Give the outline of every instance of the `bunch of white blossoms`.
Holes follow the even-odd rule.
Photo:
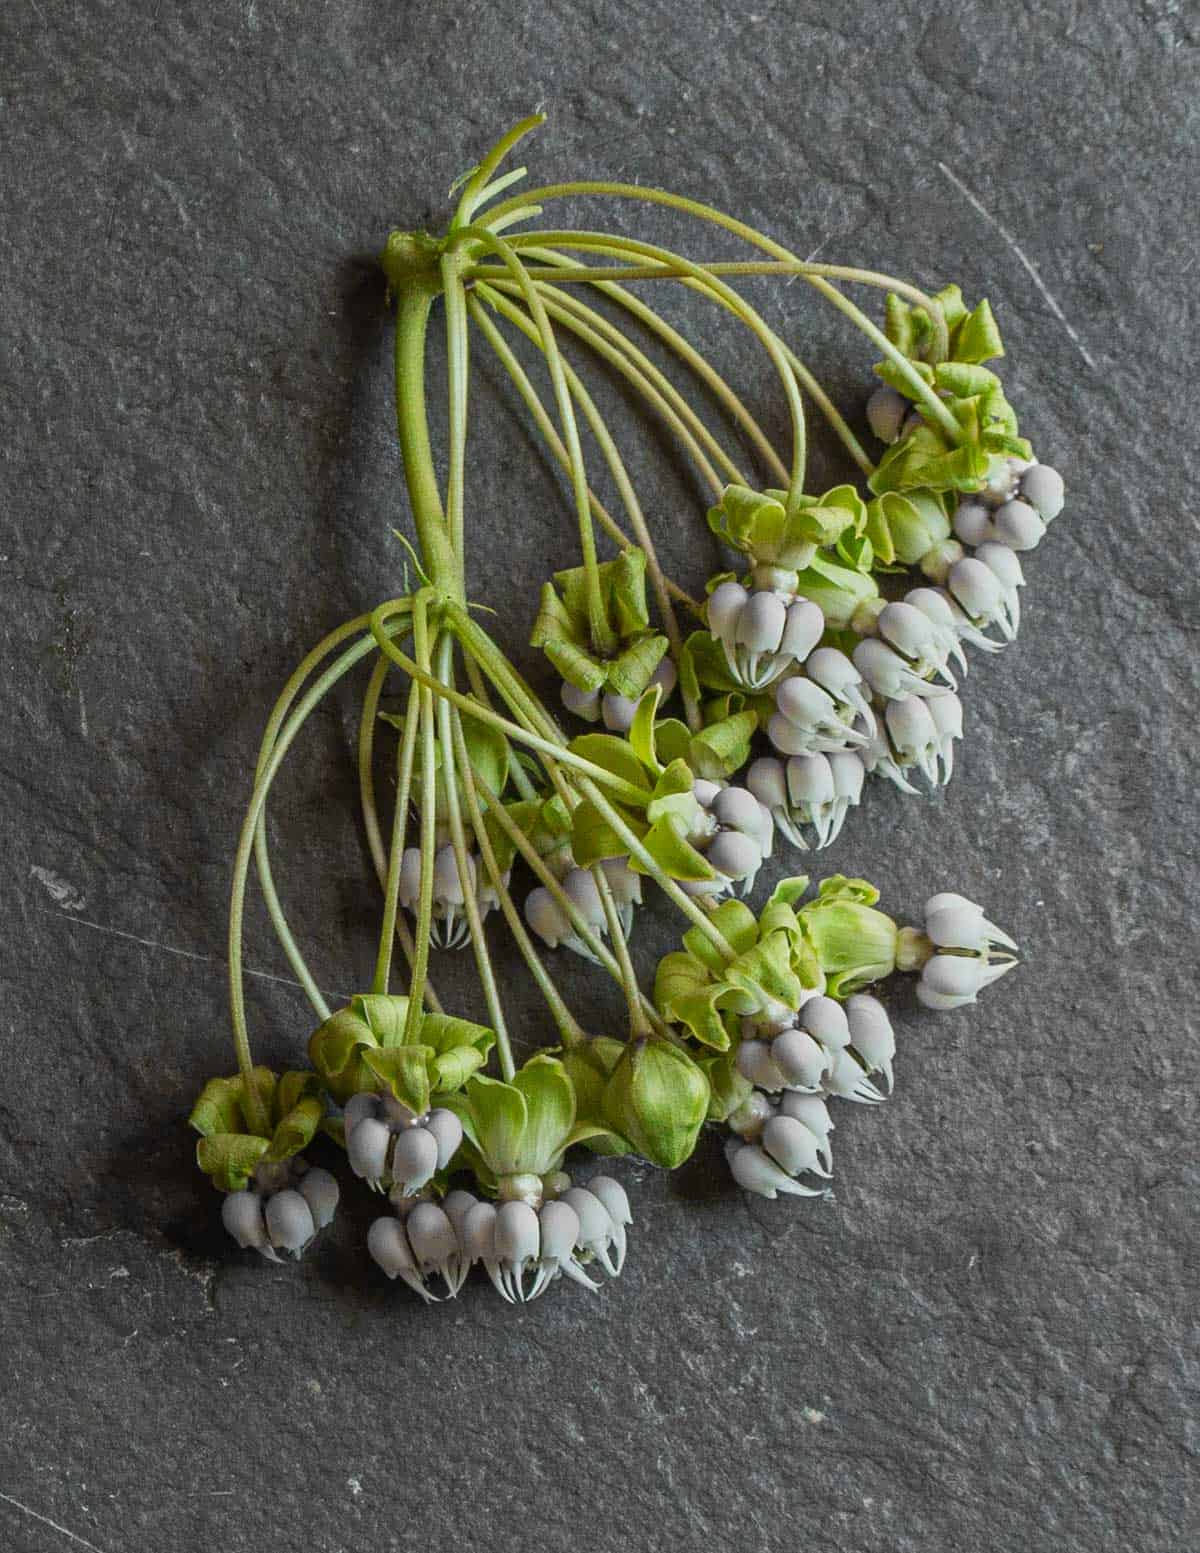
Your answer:
[[[257,1166],[246,1188],[228,1193],[222,1201],[222,1224],[242,1249],[255,1249],[268,1260],[280,1262],[280,1251],[299,1259],[321,1229],[332,1221],[340,1198],[336,1178],[326,1169],[310,1167],[298,1154],[280,1163],[264,1162]]]
[[[435,855],[433,908],[430,938],[435,947],[450,950],[462,948],[470,941],[471,931],[465,908],[466,897],[452,846],[448,843],[439,847]],[[421,853],[417,846],[404,849],[401,863],[398,898],[400,906],[413,914],[417,912],[420,896]],[[467,853],[467,871],[481,922],[498,904],[498,897],[492,884],[480,867],[475,853]],[[504,874],[503,882],[507,883],[508,875]]]
[[[631,1216],[627,1195],[618,1181],[606,1175],[594,1176],[585,1187],[573,1186],[563,1174],[559,1191],[536,1206],[522,1200],[490,1202],[461,1189],[449,1192],[440,1204],[430,1200],[397,1203],[397,1213],[374,1220],[368,1235],[369,1254],[388,1277],[400,1279],[427,1301],[457,1296],[473,1264],[482,1264],[496,1290],[509,1303],[525,1303],[537,1298],[560,1276],[593,1290],[599,1286],[588,1275],[596,1267],[615,1279],[622,1271]]]
[[[353,1095],[345,1106],[343,1117],[347,1155],[352,1171],[375,1191],[388,1187],[399,1196],[411,1196],[426,1186],[438,1170],[445,1169],[463,1140],[463,1127],[457,1115],[445,1108],[432,1108],[419,1116],[388,1093],[360,1092]]]

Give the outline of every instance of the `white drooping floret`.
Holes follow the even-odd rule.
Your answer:
[[[749,690],[763,690],[804,660],[820,640],[825,630],[825,616],[815,603],[772,589],[750,590],[732,579],[718,585],[708,599],[706,612],[710,633],[721,645],[728,671],[738,684]]]

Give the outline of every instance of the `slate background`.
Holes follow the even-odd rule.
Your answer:
[[[521,5],[13,0],[0,17],[3,565],[3,1092],[0,1096],[0,1542],[20,1553],[233,1548],[711,1548],[1168,1550],[1196,1546],[1195,1109],[1195,500],[1196,11],[1172,0],[997,6],[979,4]],[[389,228],[442,221],[447,187],[501,129],[540,103],[552,118],[527,155],[536,179],[610,174],[694,192],[811,251],[990,295],[1010,348],[1005,381],[1040,452],[1066,471],[1071,506],[1031,563],[1020,644],[971,670],[961,770],[943,800],[918,804],[878,790],[818,867],[871,874],[901,915],[944,886],[980,899],[1027,947],[1027,965],[972,1010],[939,1020],[900,1000],[900,1088],[886,1108],[840,1118],[832,1199],[767,1205],[732,1191],[714,1142],[678,1180],[627,1166],[638,1221],[627,1275],[593,1300],[569,1289],[514,1313],[476,1283],[451,1307],[424,1312],[367,1264],[361,1193],[303,1266],[275,1271],[226,1244],[182,1119],[202,1079],[230,1067],[222,972],[224,892],[253,749],[276,686],[323,630],[398,588],[403,501],[389,419],[387,324],[368,259]],[[353,990],[372,965],[374,901],[353,816],[349,695],[318,715],[273,810],[284,897],[324,988]],[[475,374],[470,493],[477,593],[502,603],[504,638],[520,653],[536,577],[573,554],[568,509],[489,363]],[[659,436],[608,394],[670,562],[695,583],[716,562],[699,526],[703,492]],[[797,284],[753,291],[857,415],[871,354]],[[261,1056],[283,1061],[308,1034],[306,1008],[258,911],[249,920],[250,1008]],[[769,371],[736,328],[687,300],[678,314],[783,437]],[[682,242],[671,219],[623,209],[609,223]],[[617,1008],[607,990],[566,968],[597,1026]],[[660,912],[642,924],[645,965],[673,930]],[[530,1043],[548,1038],[534,1000],[515,990]],[[842,470],[818,447],[814,488]],[[735,245],[700,235],[693,253],[733,253]],[[436,972],[453,990],[466,962]]]

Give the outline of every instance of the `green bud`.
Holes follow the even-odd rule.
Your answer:
[[[708,1078],[684,1050],[656,1037],[642,1037],[629,1044],[609,1079],[604,1096],[604,1114],[610,1126],[623,1135],[644,1158],[664,1168],[676,1168],[690,1156],[708,1110],[710,1094]]]

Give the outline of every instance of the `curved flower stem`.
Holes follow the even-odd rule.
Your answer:
[[[540,333],[570,460],[583,565],[587,579],[589,626],[593,647],[600,656],[612,656],[617,646],[616,636],[608,620],[599,575],[594,531],[592,527],[586,471],[570,394],[550,320],[534,286],[525,277],[523,264],[513,247],[485,227],[469,226],[460,229],[447,240],[447,257],[452,246],[468,239],[484,242],[501,259],[519,286]]]
[[[442,757],[442,778],[451,840],[479,978],[496,1038],[503,1076],[507,1082],[514,1071],[510,1040],[485,936],[478,900],[475,877],[469,860],[459,800],[456,754],[452,718],[455,712],[447,700],[439,699],[437,707],[439,741]],[[449,685],[452,676],[454,640],[449,633],[443,633],[439,640],[436,670],[439,678]],[[464,784],[470,771],[469,758],[463,765]]]
[[[630,239],[618,239],[603,233],[557,231],[522,234],[513,244],[546,245],[617,250],[664,262],[684,275],[699,282],[724,302],[731,312],[750,328],[766,349],[780,377],[792,419],[793,451],[788,490],[789,503],[794,503],[803,493],[806,451],[804,411],[795,375],[783,351],[782,342],[757,311],[734,290],[682,256],[664,248]]]
[[[478,208],[498,191],[501,185],[513,182],[525,175],[525,168],[517,169],[496,182],[490,183],[491,176],[511,150],[527,135],[545,123],[545,114],[539,112],[522,119],[500,138],[465,180],[462,193],[450,227],[451,232],[470,222]],[[522,204],[519,199],[511,203]]]
[[[619,372],[673,428],[680,421],[688,428],[695,444],[701,446],[722,469],[726,481],[748,485],[746,476],[718,439],[676,386],[616,325],[565,289],[540,281],[537,287],[553,318],[562,322]],[[494,281],[489,286],[503,291],[511,289],[508,281]],[[675,413],[668,416],[666,405]]]
[[[619,978],[626,1000],[631,1038],[649,1034],[649,1025],[643,1013],[641,989],[631,959],[621,920],[607,876],[599,864],[590,870],[598,890],[620,974]]]
[[[583,181],[546,186],[524,192],[519,203],[526,207],[554,199],[593,194],[659,204],[678,210],[725,229],[780,260],[799,263],[796,255],[751,227],[704,203],[661,190],[614,182]],[[932,414],[957,441],[962,430],[905,357],[870,320],[821,275],[813,274],[804,276],[831,303],[850,318],[891,359]],[[929,310],[943,353],[946,347],[946,325],[940,308],[929,298]],[[488,220],[503,219],[517,202],[510,200],[492,208]],[[543,242],[546,234],[523,234]],[[952,428],[944,425],[943,416],[953,422]]]
[[[606,423],[574,370],[564,361],[563,365],[570,390],[579,403],[607,462],[620,492],[636,537],[645,557],[653,588],[673,655],[678,663],[682,652],[683,642],[664,573],[638,498],[618,449]],[[647,395],[659,400],[662,413],[691,451],[719,498],[723,486],[692,436],[676,415],[651,388]],[[497,294],[493,303],[501,313],[536,342],[538,336],[530,321],[511,303]],[[550,301],[547,309],[588,342],[587,335],[592,332]],[[700,710],[695,700],[683,692],[686,719],[692,732],[698,732],[702,726]],[[618,370],[624,371],[620,355],[597,340],[596,345],[602,355],[610,355]]]
[[[632,292],[622,286],[600,277],[606,273],[585,265],[577,267],[568,257],[553,250],[531,247],[521,249],[533,257],[544,258],[554,269],[541,271],[527,265],[528,273],[557,282],[565,268],[574,270],[580,277],[585,272],[594,277],[587,282],[597,291],[615,302],[664,342],[708,389],[732,418],[747,434],[774,477],[782,485],[786,485],[788,477],[787,469],[763,429],[744,403],[722,376],[688,340]],[[586,309],[597,318],[603,316]],[[622,340],[627,338],[617,330]]]
[[[625,802],[643,807],[647,796],[645,792],[558,744],[511,721],[450,687],[442,685],[432,674],[397,649],[387,636],[384,627],[387,605],[372,616],[372,631],[381,648],[393,662],[434,694],[445,698],[467,715],[498,728],[511,738],[550,755],[608,787]],[[455,611],[456,634],[460,634],[457,626],[466,616]],[[492,645],[492,651],[498,655],[499,650]],[[490,639],[483,634],[484,641],[490,643]]]
[[[463,733],[460,713],[455,709],[453,713],[454,742],[463,776],[463,784],[477,844],[511,934],[549,1008],[565,1045],[577,1045],[585,1038],[585,1033],[574,1018],[534,948],[501,874],[484,820]],[[511,1081],[515,1069],[507,1041],[501,1051],[502,1072],[506,1081]],[[442,703],[450,713],[449,705]]]
[[[535,388],[483,304],[474,296],[468,296],[468,311],[473,322],[481,329],[534,419],[551,452],[562,467],[569,472],[569,456]],[[593,515],[613,540],[623,549],[633,548],[634,541],[625,533],[589,487],[589,502]],[[665,585],[672,597],[699,614],[700,604],[669,578],[665,578]]]
[[[666,399],[646,381],[638,383],[639,374],[627,359],[553,298],[553,288],[540,287],[539,291],[551,317],[562,324],[631,383],[653,406],[691,455],[704,479],[718,498],[725,485],[694,434]],[[480,288],[480,292],[501,314],[536,343],[538,336],[532,320],[503,295],[516,289],[501,281]],[[600,441],[597,424],[604,425],[590,395],[572,368],[564,360],[564,369],[571,391],[583,410],[591,428]],[[622,489],[622,496],[628,511],[629,504]],[[645,545],[639,534],[638,543]]]
[[[293,970],[318,1018],[323,1021],[329,1017],[329,1009],[293,936],[275,886],[270,860],[265,806],[255,833],[254,856],[262,894],[277,937]],[[259,780],[277,740],[280,727],[305,681],[317,666],[342,643],[369,625],[369,616],[361,615],[345,623],[324,637],[302,660],[289,677],[273,708],[263,733],[255,770],[255,785]]]
[[[817,378],[793,350],[780,339],[779,344],[784,356],[796,378],[818,407],[850,455],[868,478],[874,472],[875,466]],[[727,301],[726,290],[717,290],[695,271],[703,268],[691,265],[685,272],[677,266],[663,263],[658,276],[669,275],[691,290],[724,307],[740,319],[740,312]],[[583,246],[588,250],[619,255],[630,252],[640,255],[644,245],[628,244],[624,239],[598,234],[570,233],[546,234],[563,240],[564,246]],[[586,244],[574,242],[582,236],[589,238]]]
[[[420,870],[417,913],[414,934],[415,951],[410,980],[410,996],[404,1032],[404,1044],[415,1044],[423,1007],[423,995],[431,939],[436,845],[436,765],[437,741],[432,690],[433,683],[427,609],[427,591],[423,588],[415,596],[412,604],[414,648],[421,673],[412,677],[421,681],[420,702],[421,775],[420,798]],[[372,631],[376,629],[376,617],[372,615]],[[377,636],[381,643],[387,637]]]
[[[571,923],[577,935],[604,970],[616,981],[622,982],[622,973],[616,958],[564,890],[562,885],[502,803],[477,777],[476,783],[487,803],[487,813],[504,832],[541,885],[545,887]],[[665,1030],[665,1025],[651,1001],[639,990],[639,996],[644,1017],[660,1034]]]
[[[373,768],[374,741],[379,702],[387,675],[393,666],[390,660],[381,653],[374,668],[366,690],[360,715],[357,747],[360,806],[368,844],[381,890],[386,890],[389,863],[378,815]],[[408,925],[402,913],[398,913],[395,920],[395,932],[409,965],[413,962],[415,947]],[[434,1012],[442,1012],[442,1005],[427,975],[425,987],[425,1003]]]
[[[929,294],[911,283],[885,273],[856,267],[801,260],[698,261],[707,273],[722,277],[795,276],[843,280],[897,293],[928,312],[936,334],[939,322],[945,327],[941,307]],[[557,254],[550,262],[555,266],[541,269],[527,264],[527,272],[534,281],[551,281],[561,284],[599,284],[609,280],[620,281],[680,277],[683,272],[656,265],[625,265],[602,269],[574,264]],[[481,264],[463,270],[463,280],[488,279],[501,273],[498,266]],[[934,351],[944,353],[949,341],[940,337]],[[536,253],[522,241],[517,244],[523,252]],[[555,251],[547,249],[548,258]]]
[[[398,916],[398,901],[416,744],[420,719],[419,688],[415,681],[410,687],[403,732],[398,745],[397,764],[397,788],[384,895],[384,908],[372,990],[375,995],[388,994],[392,953]]]
[[[272,782],[290,746],[311,712],[331,687],[375,648],[376,637],[368,633],[340,654],[306,692],[280,732],[258,776],[242,826],[234,865],[229,914],[228,957],[231,1021],[239,1066],[244,1080],[243,1098],[249,1125],[262,1136],[269,1136],[269,1121],[252,1080],[253,1069],[245,1011],[245,997],[242,963],[242,943],[247,879],[259,823]]]

